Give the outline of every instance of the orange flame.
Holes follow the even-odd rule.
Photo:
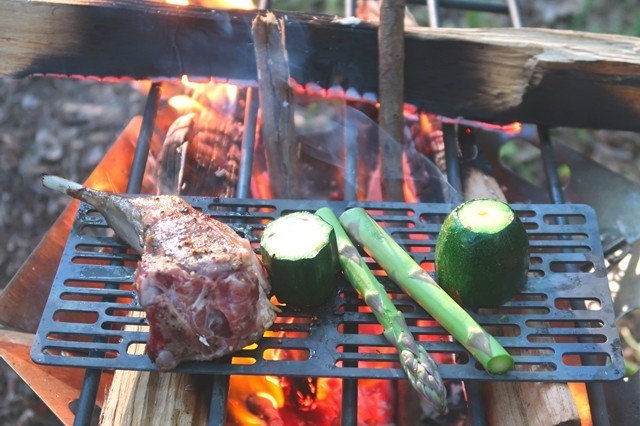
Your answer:
[[[253,395],[259,396],[268,400],[272,405],[274,409],[281,408],[284,404],[284,395],[276,377],[268,376],[231,376],[230,381],[228,397],[228,414],[237,424],[248,425],[263,425],[264,421],[250,411],[247,405],[248,398]]]
[[[251,0],[182,0],[164,0],[165,3],[180,6],[198,6],[215,9],[241,9],[248,10],[255,9],[255,6]]]
[[[581,426],[591,426],[593,423],[591,415],[589,402],[585,383],[577,383],[569,382],[568,385],[570,391],[577,409],[581,424]]]

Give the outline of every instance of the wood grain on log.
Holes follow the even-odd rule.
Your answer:
[[[470,116],[490,120],[493,114],[487,111],[500,111],[506,120],[542,122],[560,126],[639,128],[624,121],[640,113],[640,39],[601,34],[527,28],[465,29],[435,29],[411,28],[407,44],[428,40],[430,46],[408,71],[407,79],[434,79],[434,85],[423,105],[429,110],[429,103],[448,116]],[[448,72],[458,76],[455,90],[449,86]],[[435,48],[449,53],[429,62],[428,57],[436,58]],[[441,101],[452,103],[442,111]],[[617,116],[611,116],[610,108],[617,110]],[[456,100],[444,101],[449,95]]]

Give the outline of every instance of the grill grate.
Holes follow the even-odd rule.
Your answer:
[[[447,333],[407,296],[385,278],[381,277],[417,339],[438,359],[440,371],[444,379],[463,380],[568,381],[616,380],[623,376],[624,367],[594,210],[584,205],[532,205],[513,205],[528,231],[531,247],[531,273],[524,292],[499,309],[472,313],[476,320],[494,334],[516,359],[516,368],[504,376],[492,377],[481,369],[461,345],[451,341]],[[124,330],[125,325],[146,326],[146,319],[129,315],[141,311],[131,284],[138,256],[128,251],[113,235],[103,218],[88,205],[82,203],[64,252],[31,353],[33,360],[42,364],[107,369],[156,370],[146,355],[135,354],[132,347],[146,343],[148,332]],[[205,374],[239,374],[396,379],[404,377],[394,350],[375,327],[376,320],[348,283],[340,279],[336,296],[330,303],[313,311],[295,312],[285,307],[272,328],[258,343],[233,355],[232,360],[183,363],[177,371]],[[191,197],[185,199],[197,208],[230,225],[241,235],[249,239],[256,250],[265,224],[281,215],[300,210],[313,211],[328,204],[337,213],[356,205],[363,207],[403,245],[417,261],[429,268],[433,266],[433,248],[442,222],[453,206],[446,204],[368,203],[289,200],[214,199]],[[591,305],[592,309],[569,309],[577,301]],[[578,365],[588,357],[591,365]],[[381,269],[372,262],[374,273]]]

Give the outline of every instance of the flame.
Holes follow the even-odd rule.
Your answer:
[[[181,83],[187,88],[194,89],[199,88],[197,87],[203,83],[196,82],[192,82],[187,75],[182,75],[181,79]]]
[[[278,378],[271,376],[239,376],[235,375],[230,377],[229,391],[228,396],[228,414],[237,424],[248,425],[263,425],[264,421],[259,417],[251,412],[247,405],[247,399],[251,396],[259,396],[269,401],[274,409],[282,408],[284,404],[284,395],[280,386]]]
[[[186,95],[176,95],[169,99],[168,104],[180,114],[185,114],[189,112],[200,112],[205,108],[199,102],[195,100],[191,97]]]
[[[579,383],[569,382],[568,385],[570,391],[577,409],[581,424],[581,426],[591,426],[593,423],[591,415],[589,402],[585,383]]]
[[[178,6],[197,6],[214,9],[239,9],[250,10],[255,9],[255,6],[251,0],[177,0],[164,0],[165,3]]]
[[[403,195],[406,203],[418,203],[419,201],[416,190],[415,185],[411,177],[411,167],[407,159],[405,154],[403,154],[402,159],[403,185]]]

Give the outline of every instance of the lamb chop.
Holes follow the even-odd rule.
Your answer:
[[[275,320],[277,308],[268,299],[270,288],[266,271],[247,240],[240,237],[230,227],[198,211],[177,196],[137,196],[117,195],[91,189],[59,177],[43,176],[43,185],[91,204],[105,217],[118,236],[142,255],[135,273],[135,286],[139,301],[146,313],[150,328],[147,353],[160,370],[171,370],[184,360],[209,360],[229,354],[257,341]]]

